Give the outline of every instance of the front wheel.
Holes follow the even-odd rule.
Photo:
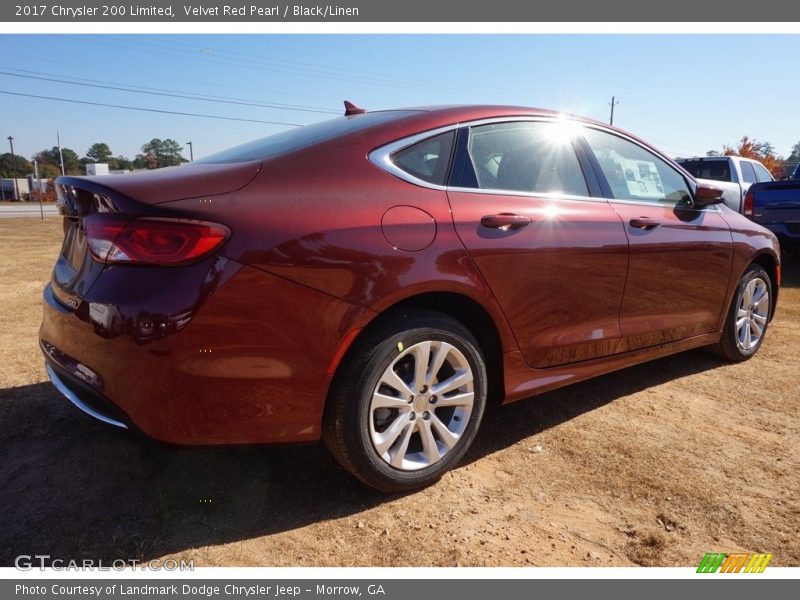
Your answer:
[[[462,458],[474,438],[481,420],[486,400],[487,378],[485,364],[474,337],[461,323],[445,315],[431,311],[405,310],[388,317],[384,323],[360,339],[336,379],[329,398],[324,427],[324,440],[338,462],[366,484],[386,492],[410,491],[433,483]]]
[[[732,362],[739,362],[752,358],[762,343],[768,327],[772,306],[773,297],[771,279],[764,269],[756,264],[752,264],[741,278],[727,315],[720,342],[713,347],[717,354]]]

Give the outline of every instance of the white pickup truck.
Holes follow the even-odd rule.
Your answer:
[[[737,156],[709,156],[696,158],[680,159],[675,161],[697,179],[704,180],[724,190],[723,198],[726,205],[737,212],[742,213],[744,197],[751,184],[758,182],[775,181],[770,173],[760,162],[750,159]]]

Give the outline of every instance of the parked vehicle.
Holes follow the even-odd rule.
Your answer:
[[[756,222],[771,230],[778,238],[782,247],[788,250],[795,250],[800,249],[800,178],[780,181],[754,184],[748,191],[744,203],[744,214]]]
[[[77,407],[113,425],[137,429],[158,440],[185,445],[306,442],[323,439],[339,462],[365,483],[385,491],[404,491],[430,484],[458,462],[476,436],[488,396],[507,403],[634,364],[707,345],[732,362],[750,359],[759,348],[773,314],[780,281],[779,246],[772,233],[721,205],[721,189],[697,182],[662,153],[633,136],[600,123],[537,109],[506,107],[453,107],[364,113],[351,105],[344,117],[274,135],[181,167],[111,177],[59,177],[57,185],[66,238],[46,290],[40,341],[51,380]]]
[[[716,156],[685,159],[677,159],[678,163],[698,180],[713,180],[714,184],[723,190],[725,204],[733,210],[740,213],[743,211],[743,198],[751,184],[758,182],[770,182],[774,179],[768,170],[759,162],[754,160],[736,156]]]
[[[790,176],[789,179],[794,180],[800,180],[800,163],[798,163],[793,172]]]

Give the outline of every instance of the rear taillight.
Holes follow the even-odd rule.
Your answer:
[[[230,230],[223,225],[202,221],[165,218],[127,218],[121,215],[97,214],[83,218],[88,247],[93,255],[102,262],[113,264],[145,264],[174,265],[188,262],[202,258],[220,247],[229,236]]]
[[[754,195],[752,189],[749,189],[745,195],[743,202],[743,214],[748,217],[753,216],[754,200]]]

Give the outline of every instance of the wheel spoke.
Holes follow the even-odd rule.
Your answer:
[[[458,441],[460,436],[455,434],[447,428],[447,427],[433,412],[431,415],[431,425],[436,431],[439,437],[448,449],[452,449]]]
[[[753,313],[752,317],[759,325],[763,327],[766,323],[767,321],[767,317],[763,315],[757,313]]]
[[[418,394],[425,384],[430,357],[431,343],[430,341],[417,344],[411,348],[411,352],[414,357],[415,363],[415,369],[413,386]]]
[[[425,385],[432,387],[435,378],[445,361],[453,346],[444,342],[440,342],[435,349],[432,359],[430,361],[430,367],[427,372],[425,381]]]
[[[423,447],[423,452],[430,465],[436,462],[441,458],[441,455],[432,432],[430,422],[422,420],[419,429],[419,431]]]
[[[749,308],[752,304],[753,296],[754,284],[753,280],[747,284],[743,294],[742,303],[745,308]]]
[[[386,395],[376,391],[372,397],[371,407],[373,410],[379,408],[392,408],[402,410],[408,410],[409,408],[408,402],[404,398],[400,398]]]
[[[439,397],[436,404],[436,408],[465,406],[472,406],[474,401],[474,392],[463,392],[447,397]]]
[[[759,306],[759,305],[764,298],[768,296],[767,289],[766,285],[761,285],[756,288],[756,292],[752,301],[752,305],[754,308]]]
[[[473,375],[469,369],[457,369],[455,373],[449,378],[431,387],[431,393],[438,395],[444,394],[457,389],[473,381]]]
[[[753,333],[756,342],[760,337],[763,331],[763,328],[754,318],[750,320],[750,328]]]
[[[409,396],[415,393],[397,374],[391,365],[384,373],[380,381],[382,383],[395,390],[402,395]]]
[[[377,434],[375,436],[375,447],[379,454],[382,455],[390,448],[397,439],[403,430],[405,426],[410,424],[408,414],[400,414],[383,433]]]
[[[751,350],[752,340],[752,332],[750,326],[750,321],[748,320],[745,326],[744,337],[744,350]]]
[[[399,445],[395,451],[393,456],[391,456],[390,464],[397,468],[401,468],[408,448],[409,442],[415,430],[415,423],[410,421],[403,430],[403,435]]]

